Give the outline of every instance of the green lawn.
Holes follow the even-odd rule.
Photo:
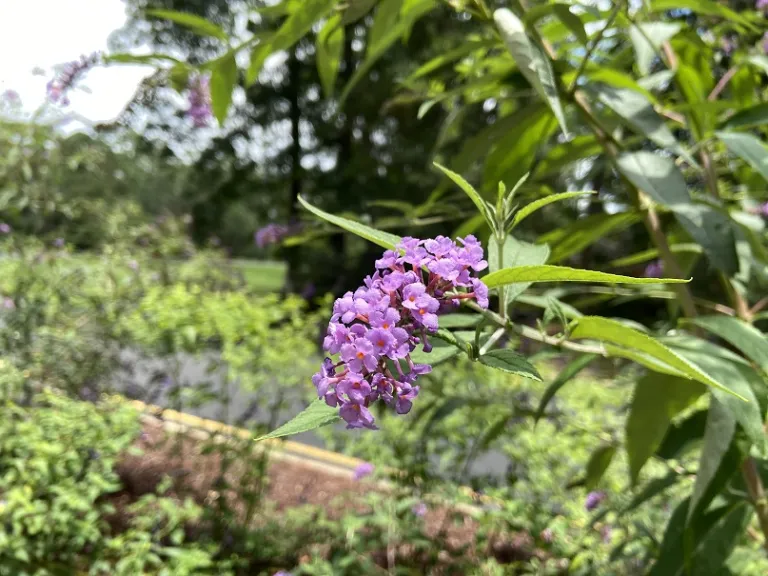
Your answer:
[[[272,292],[280,290],[283,286],[287,268],[285,262],[245,260],[233,260],[232,262],[234,267],[241,272],[249,287],[258,292]]]

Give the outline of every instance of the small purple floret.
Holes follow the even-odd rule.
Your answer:
[[[659,259],[648,264],[646,267],[643,275],[647,278],[661,278],[663,274],[663,264]]]
[[[588,511],[592,511],[596,509],[603,501],[606,497],[605,493],[601,491],[591,491],[587,496],[585,500],[585,509]]]
[[[376,263],[376,273],[364,279],[364,284],[353,292],[349,291],[335,301],[323,346],[330,355],[340,354],[340,360],[335,362],[326,357],[322,369],[311,378],[318,394],[328,405],[339,408],[339,413],[349,428],[375,428],[370,406],[380,399],[400,414],[407,414],[419,392],[418,377],[431,371],[431,365],[414,363],[410,354],[420,346],[428,354],[432,348],[428,337],[439,329],[439,313],[455,309],[462,299],[475,299],[482,308],[488,307],[488,287],[471,273],[487,268],[481,244],[471,235],[456,243],[442,236],[427,240],[406,237],[392,250],[386,251]]]
[[[428,510],[427,505],[423,502],[419,502],[412,507],[412,513],[418,517],[423,518],[426,514]]]
[[[358,481],[372,474],[375,468],[373,464],[367,462],[363,462],[355,468],[353,474],[353,478]]]
[[[213,115],[210,91],[209,80],[208,76],[196,76],[190,80],[188,87],[188,99],[189,107],[186,113],[189,118],[191,118],[195,127],[203,127],[208,125]]]

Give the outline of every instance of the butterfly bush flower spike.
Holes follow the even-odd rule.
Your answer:
[[[482,307],[488,307],[488,287],[474,275],[487,267],[482,246],[473,235],[455,242],[444,236],[425,240],[406,237],[392,250],[387,250],[375,264],[376,270],[355,292],[348,292],[335,301],[323,348],[338,359],[325,358],[321,370],[312,377],[319,397],[330,406],[339,407],[339,414],[349,428],[375,428],[371,407],[379,399],[400,414],[407,414],[419,392],[418,377],[431,371],[431,365],[415,363],[410,354],[420,346],[424,352],[431,352],[429,337],[439,329],[439,314],[455,310],[462,299],[473,299]]]

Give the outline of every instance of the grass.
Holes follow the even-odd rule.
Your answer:
[[[232,260],[233,267],[242,274],[248,286],[255,291],[265,293],[278,291],[283,287],[287,270],[285,262],[245,260]]]

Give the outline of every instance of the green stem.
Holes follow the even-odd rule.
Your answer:
[[[466,301],[466,306],[479,313],[486,319],[504,328],[508,331],[529,339],[550,345],[578,352],[608,356],[605,348],[601,345],[580,344],[559,338],[548,336],[529,326],[519,325],[514,324],[507,319],[492,311],[482,308],[472,301]]]
[[[568,90],[569,94],[573,94],[577,87],[579,79],[584,72],[594,52],[602,40],[605,33],[612,25],[622,8],[623,2],[619,1],[606,21],[605,25],[600,29],[592,43],[588,48]]]
[[[502,319],[506,320],[507,316],[506,287],[503,285],[498,287],[499,305],[499,314]],[[505,239],[503,235],[498,235],[497,233],[496,238],[499,270],[500,269],[504,268],[504,249]]]

